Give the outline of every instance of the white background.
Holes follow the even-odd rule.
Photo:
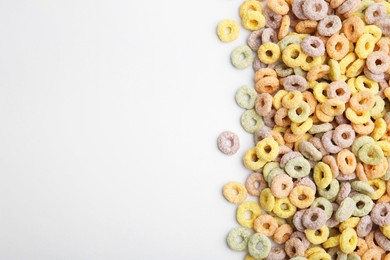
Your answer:
[[[244,44],[247,32],[242,31],[239,39],[232,43],[220,43],[215,32],[217,23],[224,18],[238,19],[238,10],[241,0],[202,0],[192,1],[170,0],[161,1],[109,0],[0,0],[0,260],[107,259],[242,259],[245,255],[228,249],[225,242],[227,232],[238,225],[235,220],[235,207],[222,197],[222,186],[229,181],[244,181],[249,173],[242,165],[241,156],[252,144],[252,137],[241,129],[239,120],[243,111],[235,104],[234,93],[241,85],[252,84],[253,72],[251,68],[239,72],[231,66],[229,55],[234,47]],[[223,130],[231,130],[239,134],[242,147],[236,155],[229,157],[219,152],[216,146],[216,138]]]

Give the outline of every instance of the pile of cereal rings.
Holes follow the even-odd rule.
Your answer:
[[[254,86],[241,86],[236,93],[236,103],[245,110],[241,118],[241,124],[245,131],[253,135],[254,145],[247,149],[243,157],[243,164],[251,172],[244,183],[233,181],[223,186],[223,195],[231,204],[237,204],[236,218],[239,225],[227,234],[227,244],[233,250],[246,252],[245,260],[256,259],[279,260],[285,259],[302,260],[357,260],[390,260],[390,170],[389,166],[390,150],[390,0],[268,0],[263,3],[257,0],[246,0],[241,5],[239,11],[242,26],[251,32],[245,45],[235,48],[231,54],[231,62],[235,68],[244,69],[252,66],[254,70]],[[237,39],[240,32],[240,25],[236,20],[228,19],[218,23],[217,34],[221,42],[231,42]],[[218,147],[224,154],[233,155],[240,149],[238,135],[227,130],[218,137]]]

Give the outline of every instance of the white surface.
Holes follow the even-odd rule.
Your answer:
[[[215,35],[216,24],[223,18],[238,18],[239,0],[158,1],[112,0],[101,1],[93,0],[1,0],[0,7],[0,260],[104,259],[242,259],[244,254],[229,250],[224,241],[229,230],[238,225],[235,221],[235,207],[224,200],[221,193],[222,185],[231,180],[244,181],[248,173],[241,164],[241,157],[252,141],[251,136],[242,130],[239,121],[242,110],[235,104],[234,93],[242,84],[252,84],[252,70],[238,71],[230,65],[229,55],[233,48],[244,43],[247,32],[242,32],[238,41],[226,44],[220,42]],[[235,156],[227,157],[216,149],[216,138],[223,130],[232,130],[239,134],[242,149]]]

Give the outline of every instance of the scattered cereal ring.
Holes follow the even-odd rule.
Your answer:
[[[249,238],[248,245],[249,254],[254,257],[254,258],[259,259],[267,257],[271,250],[271,243],[269,239],[264,235],[259,233],[253,235]],[[260,247],[261,245],[261,249],[257,249]]]
[[[246,45],[242,46],[240,46],[235,48],[231,54],[231,61],[233,65],[234,66],[239,69],[244,69],[248,67],[253,63],[254,59],[254,55],[251,49]],[[241,59],[242,55],[245,58]]]
[[[238,182],[228,182],[223,188],[223,194],[226,199],[230,202],[235,204],[242,203],[247,197],[247,191],[244,185]]]
[[[229,247],[233,250],[238,251],[243,251],[247,249],[248,241],[250,237],[252,234],[251,230],[246,228],[239,227],[230,231],[227,237],[227,243]],[[238,238],[241,238],[241,242],[237,242]]]
[[[240,30],[240,28],[238,24],[235,20],[229,19],[225,19],[220,22],[217,27],[217,34],[219,38],[222,42],[230,42],[235,40],[238,38]]]
[[[232,155],[236,153],[240,147],[239,139],[237,135],[234,133],[229,131],[225,131],[218,136],[217,143],[218,147],[221,152],[227,155]]]

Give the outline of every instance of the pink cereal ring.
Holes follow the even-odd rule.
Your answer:
[[[225,131],[218,136],[217,143],[218,147],[221,152],[227,155],[232,155],[236,153],[240,147],[239,139],[237,135],[234,133],[229,131]]]

